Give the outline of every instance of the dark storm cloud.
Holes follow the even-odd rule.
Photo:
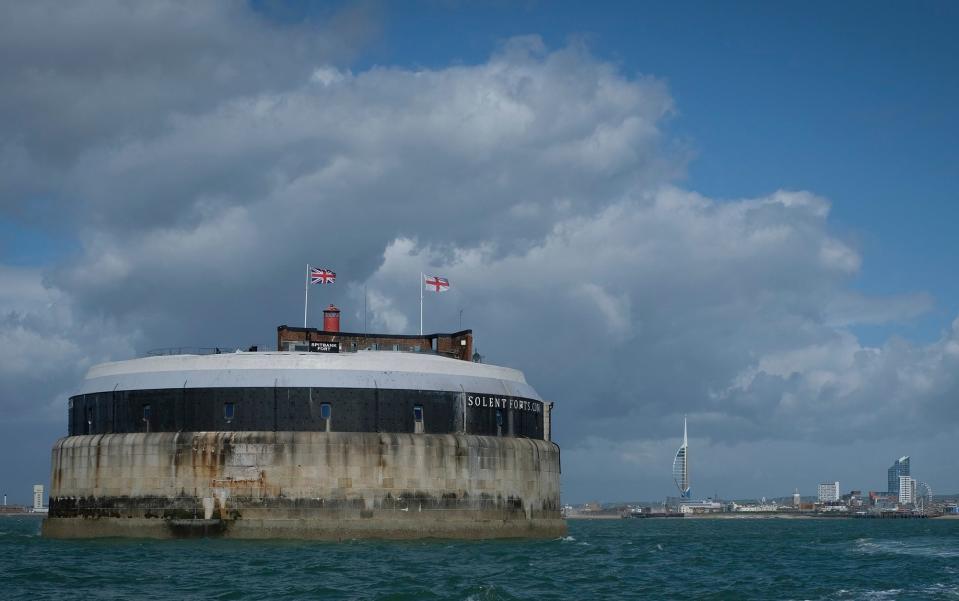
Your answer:
[[[49,2],[4,3],[0,8],[0,121],[3,127],[0,155],[0,209],[23,211],[24,197],[59,193],[73,202],[79,197],[62,178],[85,152],[161,134],[179,116],[201,113],[236,95],[284,90],[304,80],[317,60],[333,63],[347,59],[375,32],[375,21],[354,10],[332,15],[323,25],[310,24],[280,27],[255,14],[243,2],[175,2],[161,1],[144,3],[115,2],[77,3]],[[36,184],[32,190],[24,186],[24,178]],[[140,199],[126,199],[134,206]]]

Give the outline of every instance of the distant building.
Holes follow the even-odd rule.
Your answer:
[[[896,493],[892,493],[875,491],[871,491],[869,494],[870,505],[881,510],[894,510],[898,504],[898,489]]]
[[[820,503],[836,502],[840,500],[840,485],[838,481],[831,483],[820,483],[818,487],[818,499]]]
[[[757,504],[740,504],[733,502],[730,506],[731,511],[740,513],[759,512],[775,512],[780,510],[780,507],[774,502],[769,503],[764,500]]]
[[[900,476],[899,481],[899,503],[905,505],[914,504],[916,501],[916,480],[909,476]]]
[[[679,505],[679,511],[684,514],[717,513],[723,511],[723,505],[718,502],[710,500],[706,500],[702,501],[682,501]]]
[[[892,493],[899,493],[900,489],[900,482],[899,478],[902,476],[910,476],[910,456],[904,456],[896,460],[893,465],[889,468],[887,473],[888,479],[888,483],[887,492]]]
[[[793,492],[792,499],[792,503],[793,507],[798,508],[800,507],[801,503],[801,496],[797,489]]]
[[[858,490],[853,490],[848,493],[841,496],[841,500],[844,504],[850,507],[863,507],[863,496],[862,491]]]
[[[36,512],[43,511],[44,507],[44,486],[41,484],[37,484],[33,486],[33,510]]]

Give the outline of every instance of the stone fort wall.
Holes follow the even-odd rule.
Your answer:
[[[146,536],[159,538],[202,535],[247,538],[448,538],[557,537],[567,530],[560,513],[560,457],[558,445],[546,440],[465,435],[321,432],[161,432],[71,436],[60,439],[53,448],[50,514],[43,527],[45,537]]]

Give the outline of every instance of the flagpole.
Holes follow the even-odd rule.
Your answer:
[[[423,305],[424,275],[421,271],[419,283],[420,301],[420,336],[424,335],[423,334]]]
[[[310,266],[308,262],[306,269],[305,286],[304,316],[304,323],[303,327],[306,329],[307,325],[308,294],[310,275]]]

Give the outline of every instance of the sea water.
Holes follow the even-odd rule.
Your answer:
[[[203,539],[161,541],[122,539],[77,541],[49,540],[39,537],[40,519],[5,517],[0,518],[0,599],[250,599],[448,599],[471,600],[530,599],[959,599],[959,520],[753,519],[703,519],[570,521],[568,538],[540,541],[353,541],[337,543],[302,541],[242,541]]]

